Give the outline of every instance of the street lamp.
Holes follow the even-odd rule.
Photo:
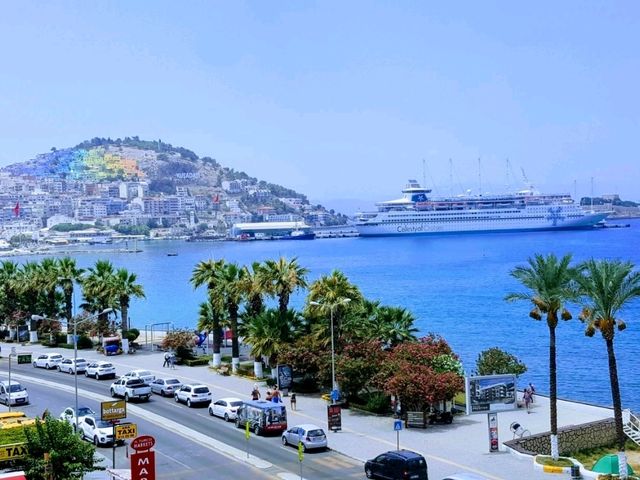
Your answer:
[[[324,303],[313,301],[310,302],[311,305],[318,306],[325,309],[328,308],[330,312],[331,343],[331,355],[332,377],[332,402],[335,403],[336,399],[337,386],[335,372],[335,356],[334,333],[334,322],[333,317],[335,308],[339,306],[348,304],[351,300],[350,298],[340,298],[331,303],[326,302]]]
[[[77,325],[95,319],[101,315],[110,313],[114,310],[111,308],[106,308],[100,312],[78,321],[73,319],[73,331],[74,353],[74,386],[75,404],[74,415],[75,423],[74,427],[76,432],[78,431],[78,383],[77,360]],[[32,315],[31,319],[36,321],[48,319],[46,317],[38,315]],[[67,328],[70,321],[71,320],[67,319]]]
[[[8,386],[7,399],[8,411],[11,412],[12,408],[11,395],[12,391],[11,380],[11,360],[13,356],[16,356],[15,347],[12,347],[8,357],[9,362],[8,375]]]

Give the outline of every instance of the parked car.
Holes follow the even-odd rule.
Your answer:
[[[149,383],[152,392],[158,394],[162,396],[173,396],[174,392],[182,386],[182,382],[180,380],[173,378],[167,379],[157,379]]]
[[[123,375],[122,378],[126,377],[133,378],[137,378],[141,379],[146,383],[150,383],[157,378],[151,372],[147,370],[137,369],[138,370],[133,370]]]
[[[238,408],[243,404],[242,400],[238,398],[231,397],[229,398],[224,398],[220,399],[209,405],[208,409],[210,416],[217,416],[223,418],[228,422],[236,419],[237,413]]]
[[[29,397],[26,388],[12,379],[10,387],[8,381],[0,381],[0,401],[7,406],[12,405],[24,405],[29,404]]]
[[[304,451],[315,449],[326,449],[328,446],[326,434],[322,428],[313,424],[301,424],[287,429],[282,435],[282,442],[285,446],[290,445],[297,446],[301,442]]]
[[[110,387],[110,392],[112,397],[118,396],[123,397],[126,402],[132,399],[146,400],[148,401],[151,396],[151,388],[141,378],[121,377],[121,378],[112,383]]]
[[[74,408],[72,407],[67,407],[59,416],[60,420],[66,421],[72,425],[75,431],[75,426],[76,422]],[[82,406],[78,408],[78,423],[82,422],[85,416],[95,416],[96,414],[90,407]]]
[[[92,416],[85,416],[79,424],[79,430],[83,439],[86,439],[92,442],[97,446],[113,444],[114,439],[113,434],[113,427],[111,423],[97,419]]]
[[[192,384],[187,384],[181,386],[174,394],[174,398],[176,402],[185,402],[189,408],[194,404],[203,403],[210,404],[212,399],[212,395],[209,389],[206,385]]]
[[[83,358],[79,358],[75,359],[71,358],[62,360],[58,366],[58,371],[71,374],[78,373],[82,373],[86,371],[87,361]]]
[[[38,355],[34,361],[33,359],[33,367],[36,367],[50,369],[56,368],[63,360],[63,356],[58,353],[47,353]]]
[[[106,377],[115,378],[116,376],[116,371],[115,367],[111,363],[104,361],[94,361],[86,365],[85,376],[89,377],[93,377],[98,380],[102,378],[108,378]]]
[[[427,464],[425,459],[422,455],[408,450],[397,450],[387,452],[379,455],[373,459],[366,462],[364,467],[367,478],[376,478],[392,480],[416,479],[417,480],[428,480]]]
[[[488,480],[486,477],[478,475],[473,473],[464,472],[460,472],[452,475],[449,475],[442,480]]]

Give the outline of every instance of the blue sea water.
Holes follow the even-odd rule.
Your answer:
[[[421,334],[434,332],[443,336],[460,357],[467,372],[473,372],[478,354],[485,349],[496,346],[515,354],[528,366],[528,372],[521,377],[522,386],[532,381],[540,393],[548,392],[548,330],[544,321],[536,322],[527,316],[532,306],[525,302],[508,303],[504,301],[505,294],[523,290],[508,273],[536,253],[573,254],[575,262],[591,258],[617,258],[631,261],[640,268],[640,253],[637,248],[640,235],[640,220],[626,221],[632,228],[553,232],[453,235],[394,238],[359,238],[306,241],[276,241],[189,243],[178,241],[161,241],[138,243],[141,253],[79,253],[75,255],[81,267],[91,266],[98,259],[110,259],[114,264],[136,273],[146,292],[146,300],[133,300],[130,311],[133,326],[142,329],[150,323],[171,322],[178,327],[195,327],[199,303],[205,300],[205,289],[194,290],[189,282],[194,267],[199,261],[211,258],[246,264],[257,261],[297,256],[300,264],[310,270],[309,281],[336,269],[342,270],[367,298],[380,300],[383,304],[406,307],[414,314]],[[557,330],[558,360],[558,393],[560,397],[610,406],[611,400],[605,344],[599,334],[592,338],[584,337],[584,326],[578,319],[579,308],[575,306],[571,309],[575,319],[560,324]],[[629,328],[617,333],[615,344],[624,407],[640,410],[637,350],[640,339],[640,300],[621,313]],[[305,295],[299,294],[292,299],[292,307],[301,307]],[[176,252],[178,256],[167,256],[167,252]]]

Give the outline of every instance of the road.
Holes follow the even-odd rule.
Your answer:
[[[234,424],[209,416],[206,407],[189,408],[170,399],[154,395],[149,402],[133,403],[128,404],[128,420],[137,423],[139,433],[153,435],[156,439],[157,478],[208,478],[213,470],[218,478],[300,478],[300,462],[295,448],[281,446],[280,437],[258,437],[252,434],[247,442],[243,430],[236,429]],[[73,375],[33,368],[29,365],[13,365],[12,377],[23,383],[29,390],[31,405],[19,408],[31,416],[39,416],[46,409],[56,416],[66,407],[74,404],[73,390],[74,380]],[[310,479],[321,479],[364,478],[362,464],[336,452],[306,452],[302,464],[302,477]],[[102,380],[88,379],[82,375],[78,377],[79,405],[86,405],[99,412],[99,402],[109,400],[109,386],[113,380]],[[232,447],[243,456],[248,451],[249,460],[254,466],[213,450],[208,444],[216,441]],[[126,447],[117,447],[116,452],[116,468],[127,468]],[[99,448],[100,452],[108,458],[107,466],[111,466],[111,448]],[[213,399],[226,395],[213,389]]]

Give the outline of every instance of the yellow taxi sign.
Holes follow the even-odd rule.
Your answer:
[[[298,458],[300,462],[302,462],[304,458],[304,446],[302,442],[300,441],[299,440],[298,447]]]
[[[121,440],[135,438],[138,436],[137,428],[137,424],[133,423],[128,423],[124,424],[119,424],[115,426],[116,440]]]
[[[27,447],[26,443],[18,443],[16,444],[4,445],[0,447],[0,462],[9,461],[24,458],[28,455]]]

